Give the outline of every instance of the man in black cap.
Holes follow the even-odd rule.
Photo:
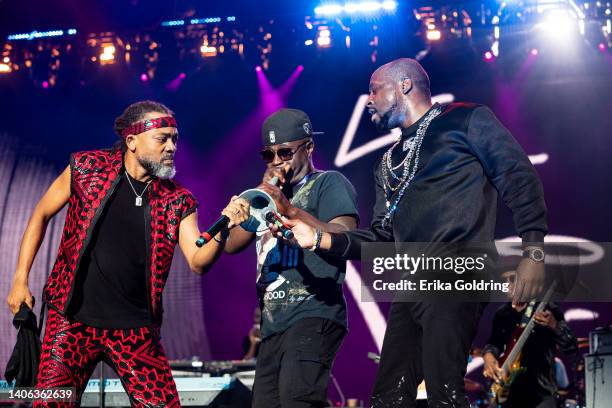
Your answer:
[[[325,405],[330,370],[337,351],[347,331],[346,305],[342,290],[346,262],[321,256],[277,238],[271,230],[253,233],[238,227],[231,230],[224,249],[229,253],[239,252],[255,239],[257,252],[257,287],[262,315],[261,330],[262,340],[257,360],[253,402],[255,408],[276,408],[321,407]],[[265,120],[262,129],[263,150],[260,155],[267,165],[260,188],[272,196],[280,214],[293,219],[297,218],[320,231],[341,232],[356,228],[358,221],[355,189],[343,175],[335,171],[322,171],[315,169],[312,160],[314,145],[311,121],[304,112],[293,109],[281,109]],[[268,183],[274,177],[278,178],[278,186]]]

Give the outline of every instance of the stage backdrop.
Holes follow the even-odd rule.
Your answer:
[[[264,168],[259,158],[260,126],[266,116],[283,105],[303,109],[311,116],[315,130],[326,132],[316,138],[315,162],[318,168],[339,170],[349,178],[358,191],[362,227],[369,224],[373,202],[372,165],[388,145],[389,138],[375,130],[364,111],[369,75],[379,63],[401,55],[380,55],[377,63],[344,55],[310,59],[298,70],[299,58],[277,58],[267,73],[257,74],[252,66],[236,61],[209,64],[172,83],[183,70],[169,61],[164,64],[164,74],[152,81],[140,82],[137,74],[111,65],[90,76],[45,90],[26,78],[0,77],[0,256],[1,262],[0,293],[6,297],[16,265],[20,240],[29,216],[43,192],[68,163],[69,152],[110,146],[116,140],[112,130],[113,119],[130,103],[144,98],[162,101],[176,112],[180,129],[177,179],[193,191],[200,202],[199,221],[203,229],[214,220],[231,196],[259,184]],[[547,60],[543,55],[522,58],[506,68],[500,63],[483,63],[478,56],[431,54],[422,61],[430,73],[433,93],[441,101],[470,101],[489,105],[530,155],[544,183],[550,218],[550,234],[600,241],[610,240],[612,194],[610,188],[612,146],[611,63],[604,55],[560,63]],[[255,282],[255,250],[253,246],[238,256],[223,256],[205,277],[191,275],[178,248],[164,298],[166,314],[162,340],[170,358],[235,359],[243,357],[242,342],[250,329],[256,301]],[[377,366],[366,355],[380,350],[388,304],[360,303],[360,279],[354,264],[349,265],[345,293],[349,309],[349,331],[332,372],[348,397],[367,398]],[[31,288],[37,299],[56,256],[65,211],[61,212],[50,224],[30,276]],[[16,337],[7,307],[0,314],[0,368],[4,367]],[[608,304],[566,305],[566,309],[581,306],[598,313],[596,318],[571,323],[582,337],[593,327],[611,321]],[[508,212],[500,206],[498,238],[516,235]],[[483,346],[489,331],[492,307],[483,318],[476,345]]]

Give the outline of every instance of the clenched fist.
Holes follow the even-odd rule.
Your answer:
[[[230,229],[240,224],[248,219],[250,215],[250,206],[249,202],[244,199],[237,196],[233,196],[228,204],[221,213],[229,218],[228,228]]]
[[[33,310],[33,298],[31,293],[28,287],[27,283],[15,282],[12,287],[7,297],[7,303],[12,313],[15,314],[19,311],[22,303],[26,303]]]

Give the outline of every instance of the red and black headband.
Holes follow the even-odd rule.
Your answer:
[[[147,119],[133,124],[124,129],[121,134],[124,138],[131,134],[136,135],[147,131],[153,129],[158,128],[173,127],[177,128],[177,123],[175,118],[171,116],[162,117],[153,119]]]

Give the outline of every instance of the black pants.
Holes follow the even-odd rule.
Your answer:
[[[416,407],[417,386],[424,378],[428,397],[428,407],[433,408],[470,407],[464,391],[464,379],[470,347],[477,330],[479,320],[485,305],[481,303],[420,303],[396,302],[391,305],[382,351],[371,402],[373,408],[411,408]]]
[[[253,392],[253,408],[292,408],[325,407],[330,370],[339,347],[346,333],[345,328],[331,321],[320,318],[306,318],[298,321],[285,331],[267,338],[262,341],[257,359],[256,371]]]

